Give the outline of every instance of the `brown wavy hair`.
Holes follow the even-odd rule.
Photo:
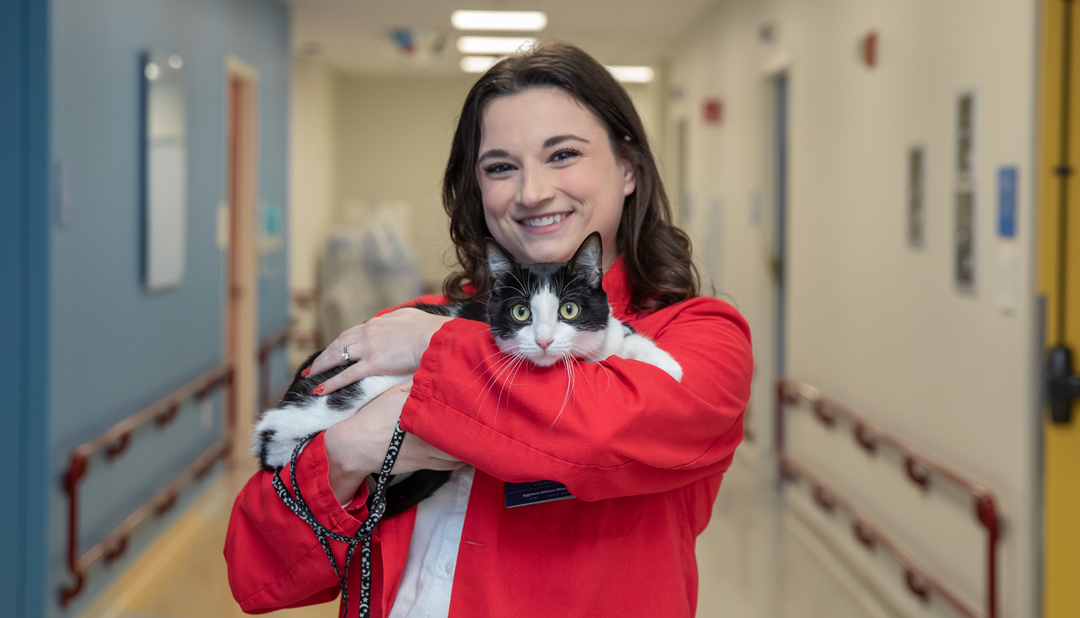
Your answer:
[[[450,233],[461,269],[447,276],[442,289],[447,297],[456,301],[486,295],[491,288],[486,266],[485,240],[491,236],[485,220],[477,172],[483,113],[488,103],[495,98],[517,94],[533,88],[559,88],[590,110],[606,129],[614,154],[634,166],[636,189],[625,199],[615,247],[622,257],[631,293],[629,308],[638,313],[649,312],[697,296],[699,287],[699,276],[692,260],[690,238],[672,223],[672,211],[641,121],[627,92],[604,66],[580,49],[567,43],[551,41],[502,60],[482,75],[467,95],[455,133],[443,183],[443,205],[450,218]]]

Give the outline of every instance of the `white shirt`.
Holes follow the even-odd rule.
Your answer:
[[[452,472],[450,479],[431,496],[419,504],[404,571],[389,618],[448,618],[453,581],[471,487],[473,483],[475,468],[467,466]]]

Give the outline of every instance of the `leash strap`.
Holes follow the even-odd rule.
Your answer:
[[[294,449],[290,462],[290,475],[293,494],[290,494],[280,476],[281,468],[275,470],[272,483],[279,497],[293,512],[310,526],[323,548],[340,583],[342,592],[343,618],[348,616],[348,589],[347,582],[349,566],[356,548],[360,545],[361,571],[361,584],[359,608],[359,618],[369,618],[370,611],[372,579],[371,564],[371,541],[373,533],[386,508],[386,490],[392,478],[391,473],[406,433],[401,429],[399,420],[397,424],[374,489],[368,500],[369,515],[352,538],[342,535],[327,528],[317,521],[303,497],[296,478],[296,467],[298,456],[304,446],[321,432],[315,432],[304,437]],[[348,544],[343,570],[339,568],[330,546],[330,539]]]

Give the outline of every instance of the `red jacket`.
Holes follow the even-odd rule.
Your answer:
[[[511,380],[498,371],[500,356],[486,325],[461,319],[449,321],[432,337],[402,414],[401,427],[432,445],[476,467],[453,583],[450,618],[572,616],[691,616],[695,613],[698,583],[694,541],[708,523],[720,482],[743,435],[742,417],[750,393],[752,359],[749,326],[733,307],[712,298],[695,298],[644,316],[626,313],[629,294],[620,260],[603,279],[616,315],[671,354],[685,371],[681,384],[654,366],[613,357],[599,363],[577,363],[573,393],[553,428],[568,386],[565,367],[525,367]],[[259,471],[238,495],[232,514],[225,549],[232,592],[244,611],[254,613],[333,600],[338,595],[336,575],[310,528],[281,502],[271,485],[271,474]],[[366,489],[343,510],[328,485],[328,466],[321,434],[303,452],[296,467],[302,493],[320,522],[343,535],[353,535],[366,515]],[[416,508],[382,522],[374,534],[372,617],[388,615],[405,565]],[[577,498],[508,509],[504,505],[504,483],[542,479],[561,481]],[[360,571],[358,562],[350,572],[350,605],[359,601]],[[331,540],[339,565],[344,561],[345,545]]]

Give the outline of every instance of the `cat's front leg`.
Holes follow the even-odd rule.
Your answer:
[[[670,375],[677,381],[681,382],[682,370],[678,362],[668,353],[660,348],[651,340],[639,334],[630,334],[624,338],[621,351],[615,355],[624,359],[640,361],[658,367]]]
[[[373,399],[395,385],[411,379],[411,375],[396,376],[371,376],[326,396],[311,395],[310,388],[321,381],[320,376],[299,380],[290,387],[290,393],[282,403],[264,413],[254,428],[252,450],[258,458],[263,469],[272,470],[282,467],[289,462],[293,451],[303,438],[313,433],[324,430],[349,417]]]

